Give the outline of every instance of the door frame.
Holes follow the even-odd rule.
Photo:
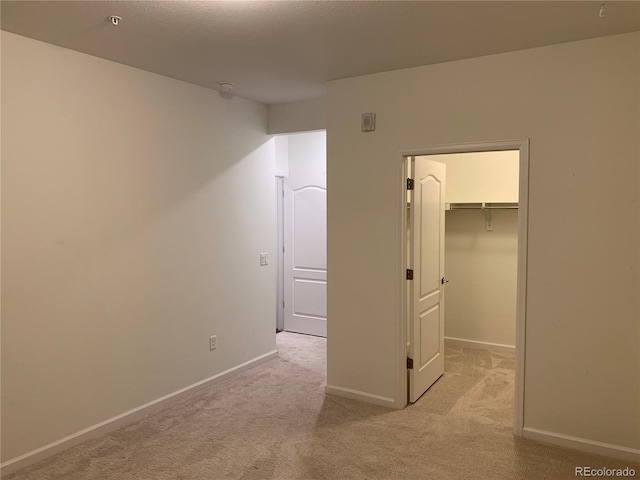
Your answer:
[[[525,347],[527,289],[529,190],[529,138],[520,140],[514,140],[429,146],[420,148],[402,149],[398,151],[399,165],[396,169],[398,176],[396,196],[398,217],[397,262],[398,266],[396,296],[396,308],[398,313],[396,327],[396,337],[398,380],[396,399],[401,399],[401,408],[408,405],[408,385],[406,361],[406,349],[408,334],[406,326],[407,306],[407,290],[406,271],[407,267],[406,214],[406,179],[408,175],[406,158],[428,155],[514,150],[519,151],[519,197],[518,220],[517,281],[515,356],[515,380],[513,433],[520,438],[523,434],[524,411]]]
[[[276,262],[277,266],[276,271],[276,331],[284,331],[284,175],[276,174],[276,228],[277,232],[276,239]]]

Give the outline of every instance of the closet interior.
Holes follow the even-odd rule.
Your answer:
[[[429,155],[428,159],[446,163],[445,218],[445,269],[448,282],[445,293],[445,344],[497,350],[514,351],[515,341],[517,274],[519,164],[519,151],[494,151],[455,154]]]

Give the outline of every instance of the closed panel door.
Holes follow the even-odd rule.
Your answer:
[[[410,401],[414,402],[444,373],[444,292],[443,279],[444,271],[445,165],[434,161],[418,158],[414,161],[414,188],[410,214],[411,242],[411,256],[415,278],[408,284],[411,290],[409,331],[410,341],[410,355],[413,360],[413,367],[410,371],[409,386]]]
[[[327,316],[326,297],[326,188],[315,185],[306,185],[295,189],[285,187],[285,306],[284,310],[285,330],[295,332],[322,336],[326,336],[326,320]]]

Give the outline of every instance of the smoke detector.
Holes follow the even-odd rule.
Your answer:
[[[228,82],[220,82],[218,83],[219,91],[220,95],[224,98],[228,99],[233,97],[233,93],[232,93],[235,86],[234,83]]]

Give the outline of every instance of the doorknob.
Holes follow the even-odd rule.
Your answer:
[[[445,277],[442,277],[441,282],[442,285],[446,284],[444,283],[449,283],[449,280],[445,279]]]

